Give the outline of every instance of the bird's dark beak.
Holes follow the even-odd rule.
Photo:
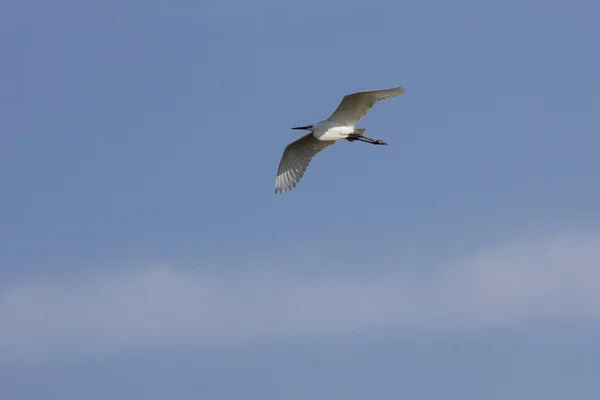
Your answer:
[[[290,129],[297,130],[309,130],[313,127],[309,125],[309,126],[294,127]]]

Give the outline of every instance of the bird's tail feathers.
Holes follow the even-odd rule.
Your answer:
[[[363,136],[366,130],[365,128],[354,128],[354,130],[352,134],[348,137],[346,139],[347,141],[352,142],[356,140],[356,139],[354,138]]]

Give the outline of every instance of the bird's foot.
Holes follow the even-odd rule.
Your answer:
[[[385,141],[381,140],[377,140],[362,136],[349,136],[349,137],[345,139],[351,142],[352,142],[356,140],[376,145],[388,145]]]

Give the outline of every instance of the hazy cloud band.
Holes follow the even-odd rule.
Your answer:
[[[0,288],[0,359],[28,358],[59,353],[76,354],[98,351],[110,351],[134,346],[189,345],[207,346],[234,342],[351,334],[373,331],[397,331],[419,329],[468,329],[493,325],[514,325],[537,319],[575,318],[600,320],[600,235],[582,235],[519,243],[490,250],[467,258],[463,261],[440,265],[428,274],[413,276],[399,265],[394,273],[377,271],[366,266],[363,274],[345,274],[343,268],[336,269],[338,275],[299,277],[276,265],[265,265],[263,270],[249,272],[241,265],[239,275],[221,273],[210,268],[187,270],[168,267],[151,267],[114,271],[69,282],[2,284]]]

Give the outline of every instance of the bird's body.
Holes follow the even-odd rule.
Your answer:
[[[355,129],[354,127],[344,125],[334,121],[325,120],[312,125],[313,129],[312,134],[316,139],[323,141],[335,141],[345,139],[354,133]]]
[[[364,137],[365,128],[356,128],[355,124],[364,118],[376,102],[403,94],[405,90],[401,87],[396,88],[354,93],[346,96],[332,115],[327,119],[311,125],[293,128],[307,130],[311,132],[287,146],[280,162],[276,179],[275,193],[280,193],[293,189],[302,177],[313,157],[324,149],[340,140],[346,140],[352,142],[356,140],[379,145],[387,145],[381,140],[376,140]]]

